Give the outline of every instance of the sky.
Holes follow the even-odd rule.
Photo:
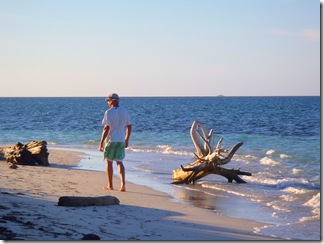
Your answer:
[[[321,81],[320,72],[320,6],[322,2],[315,0],[241,0],[234,1],[222,0],[22,0],[0,0],[0,97],[104,97],[115,91],[121,96],[315,96],[320,96]]]

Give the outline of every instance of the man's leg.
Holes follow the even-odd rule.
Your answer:
[[[106,160],[106,171],[108,180],[108,184],[107,187],[104,187],[108,190],[113,190],[113,162],[108,160]]]
[[[119,172],[120,176],[121,184],[120,191],[122,192],[126,191],[125,182],[125,168],[122,162],[117,162]]]

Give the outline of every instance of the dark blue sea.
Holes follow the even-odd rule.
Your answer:
[[[154,189],[172,194],[174,201],[209,209],[215,216],[220,215],[250,219],[264,222],[265,226],[255,232],[288,239],[313,240],[320,240],[320,193],[321,187],[320,168],[320,97],[126,97],[121,99],[120,104],[128,109],[132,119],[133,131],[125,159],[126,173],[126,180],[138,184],[150,186]],[[97,150],[102,131],[101,121],[107,106],[105,99],[98,97],[92,98],[0,98],[0,145],[12,145],[18,142],[27,143],[33,140],[47,140],[49,149],[66,149],[85,152],[89,155],[81,160],[79,167],[85,169],[105,171],[105,166],[101,152]],[[247,184],[228,183],[225,177],[217,175],[210,175],[200,180],[194,185],[170,185],[173,170],[193,162],[195,149],[190,136],[190,129],[194,120],[202,121],[207,131],[213,129],[216,143],[222,136],[222,146],[227,150],[242,140],[242,145],[225,168],[239,168],[243,171],[251,172],[253,176],[242,176]]]

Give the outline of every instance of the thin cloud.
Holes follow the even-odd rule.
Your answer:
[[[320,30],[318,29],[304,29],[300,31],[291,31],[283,30],[275,28],[272,28],[271,31],[272,34],[278,36],[286,37],[301,38],[305,38],[306,40],[313,41],[320,41]]]
[[[320,41],[320,30],[318,29],[304,29],[303,32],[303,36],[307,39],[311,41]]]

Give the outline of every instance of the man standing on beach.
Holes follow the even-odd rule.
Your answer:
[[[123,160],[125,156],[125,148],[127,148],[132,129],[130,118],[128,111],[123,107],[119,106],[119,97],[117,93],[112,93],[104,100],[107,100],[109,108],[106,111],[103,118],[102,123],[104,125],[102,133],[101,142],[100,140],[99,150],[104,152],[104,158],[106,161],[106,169],[108,180],[108,185],[103,188],[109,190],[113,190],[113,161],[117,162],[119,172],[121,181],[120,191],[126,191],[125,184],[125,168],[123,164]]]

